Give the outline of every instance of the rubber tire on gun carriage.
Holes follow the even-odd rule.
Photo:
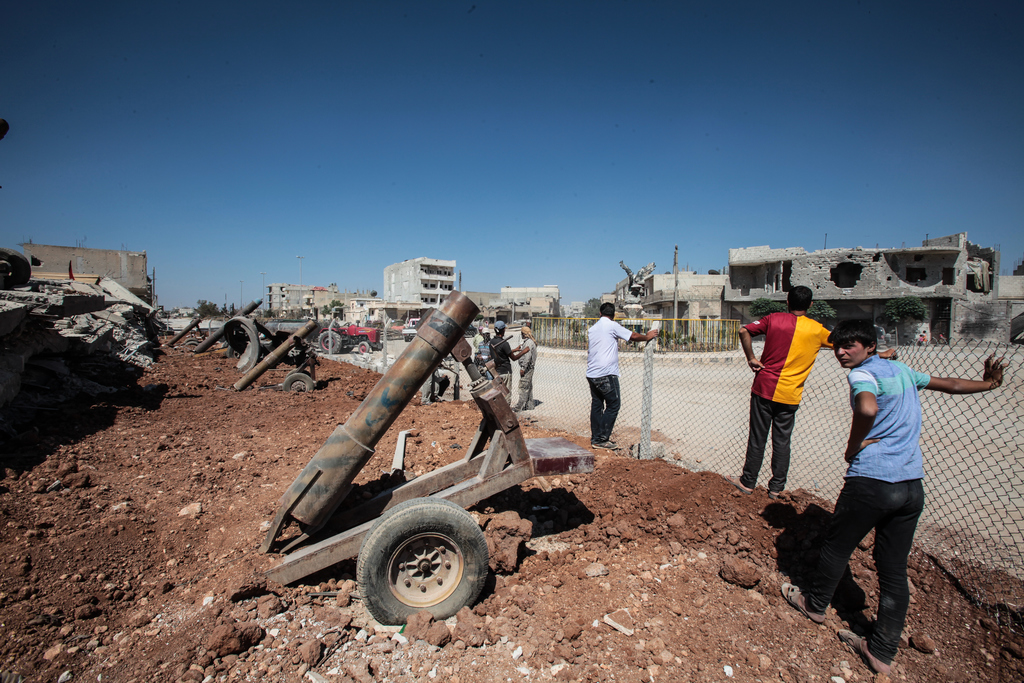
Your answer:
[[[282,385],[282,390],[298,393],[311,392],[315,390],[316,386],[316,382],[307,373],[295,371],[287,375]]]
[[[457,613],[462,607],[472,605],[480,595],[488,574],[489,557],[486,540],[480,526],[462,507],[443,499],[428,497],[405,501],[383,514],[364,539],[357,561],[356,579],[365,605],[370,614],[382,624],[403,624],[415,613],[427,609],[437,621],[445,619]]]

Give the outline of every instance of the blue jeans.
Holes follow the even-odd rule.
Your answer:
[[[852,554],[859,543],[873,527],[876,532],[873,553],[880,590],[879,604],[873,631],[869,638],[868,646],[871,653],[884,663],[890,663],[896,654],[909,603],[909,590],[907,580],[907,562],[918,520],[923,510],[924,496],[922,479],[892,483],[865,477],[848,477],[839,495],[819,558],[818,570],[807,594],[808,605],[812,612],[823,613],[830,602]]]
[[[616,374],[597,378],[588,378],[592,400],[590,420],[592,436],[590,440],[592,444],[602,443],[610,439],[620,407],[620,395],[619,378]]]

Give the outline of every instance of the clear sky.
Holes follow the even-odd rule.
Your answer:
[[[681,266],[704,272],[727,265],[727,248],[760,245],[828,247],[917,245],[926,237],[967,231],[971,242],[1002,248],[1003,272],[1024,255],[1024,2],[763,2],[429,2],[32,2],[7,3],[0,19],[0,114],[12,127],[0,146],[0,246],[16,248],[21,241],[147,251],[164,306],[255,299],[264,281],[298,283],[301,259],[303,283],[382,290],[383,267],[416,256],[457,260],[464,290],[558,284],[565,302],[598,296],[623,277],[619,260],[635,269],[653,260],[666,273],[678,243]]]

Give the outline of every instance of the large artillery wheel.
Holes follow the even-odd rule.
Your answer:
[[[28,282],[31,277],[31,265],[28,259],[22,254],[16,251],[9,249],[0,247],[0,262],[7,262],[9,273],[6,279],[6,286],[10,287],[23,285]]]
[[[477,600],[487,576],[489,558],[486,540],[480,527],[466,511],[454,503],[439,498],[417,498],[397,505],[380,518],[364,539],[357,561],[357,580],[364,603],[371,615],[383,624],[402,624],[417,611],[428,610],[437,620],[446,619]]]

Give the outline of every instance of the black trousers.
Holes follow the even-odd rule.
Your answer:
[[[748,441],[745,462],[740,482],[748,488],[755,488],[762,464],[767,437],[770,428],[772,435],[772,477],[767,485],[770,492],[781,492],[785,487],[790,461],[790,442],[798,406],[780,403],[769,400],[752,393],[751,396]]]
[[[822,613],[830,602],[852,554],[859,543],[873,528],[876,532],[873,552],[880,592],[878,611],[868,646],[872,654],[884,663],[890,664],[896,653],[910,599],[907,575],[907,560],[924,503],[923,483],[920,479],[894,483],[863,477],[849,477],[837,500],[819,559],[818,570],[806,595],[811,611]]]

